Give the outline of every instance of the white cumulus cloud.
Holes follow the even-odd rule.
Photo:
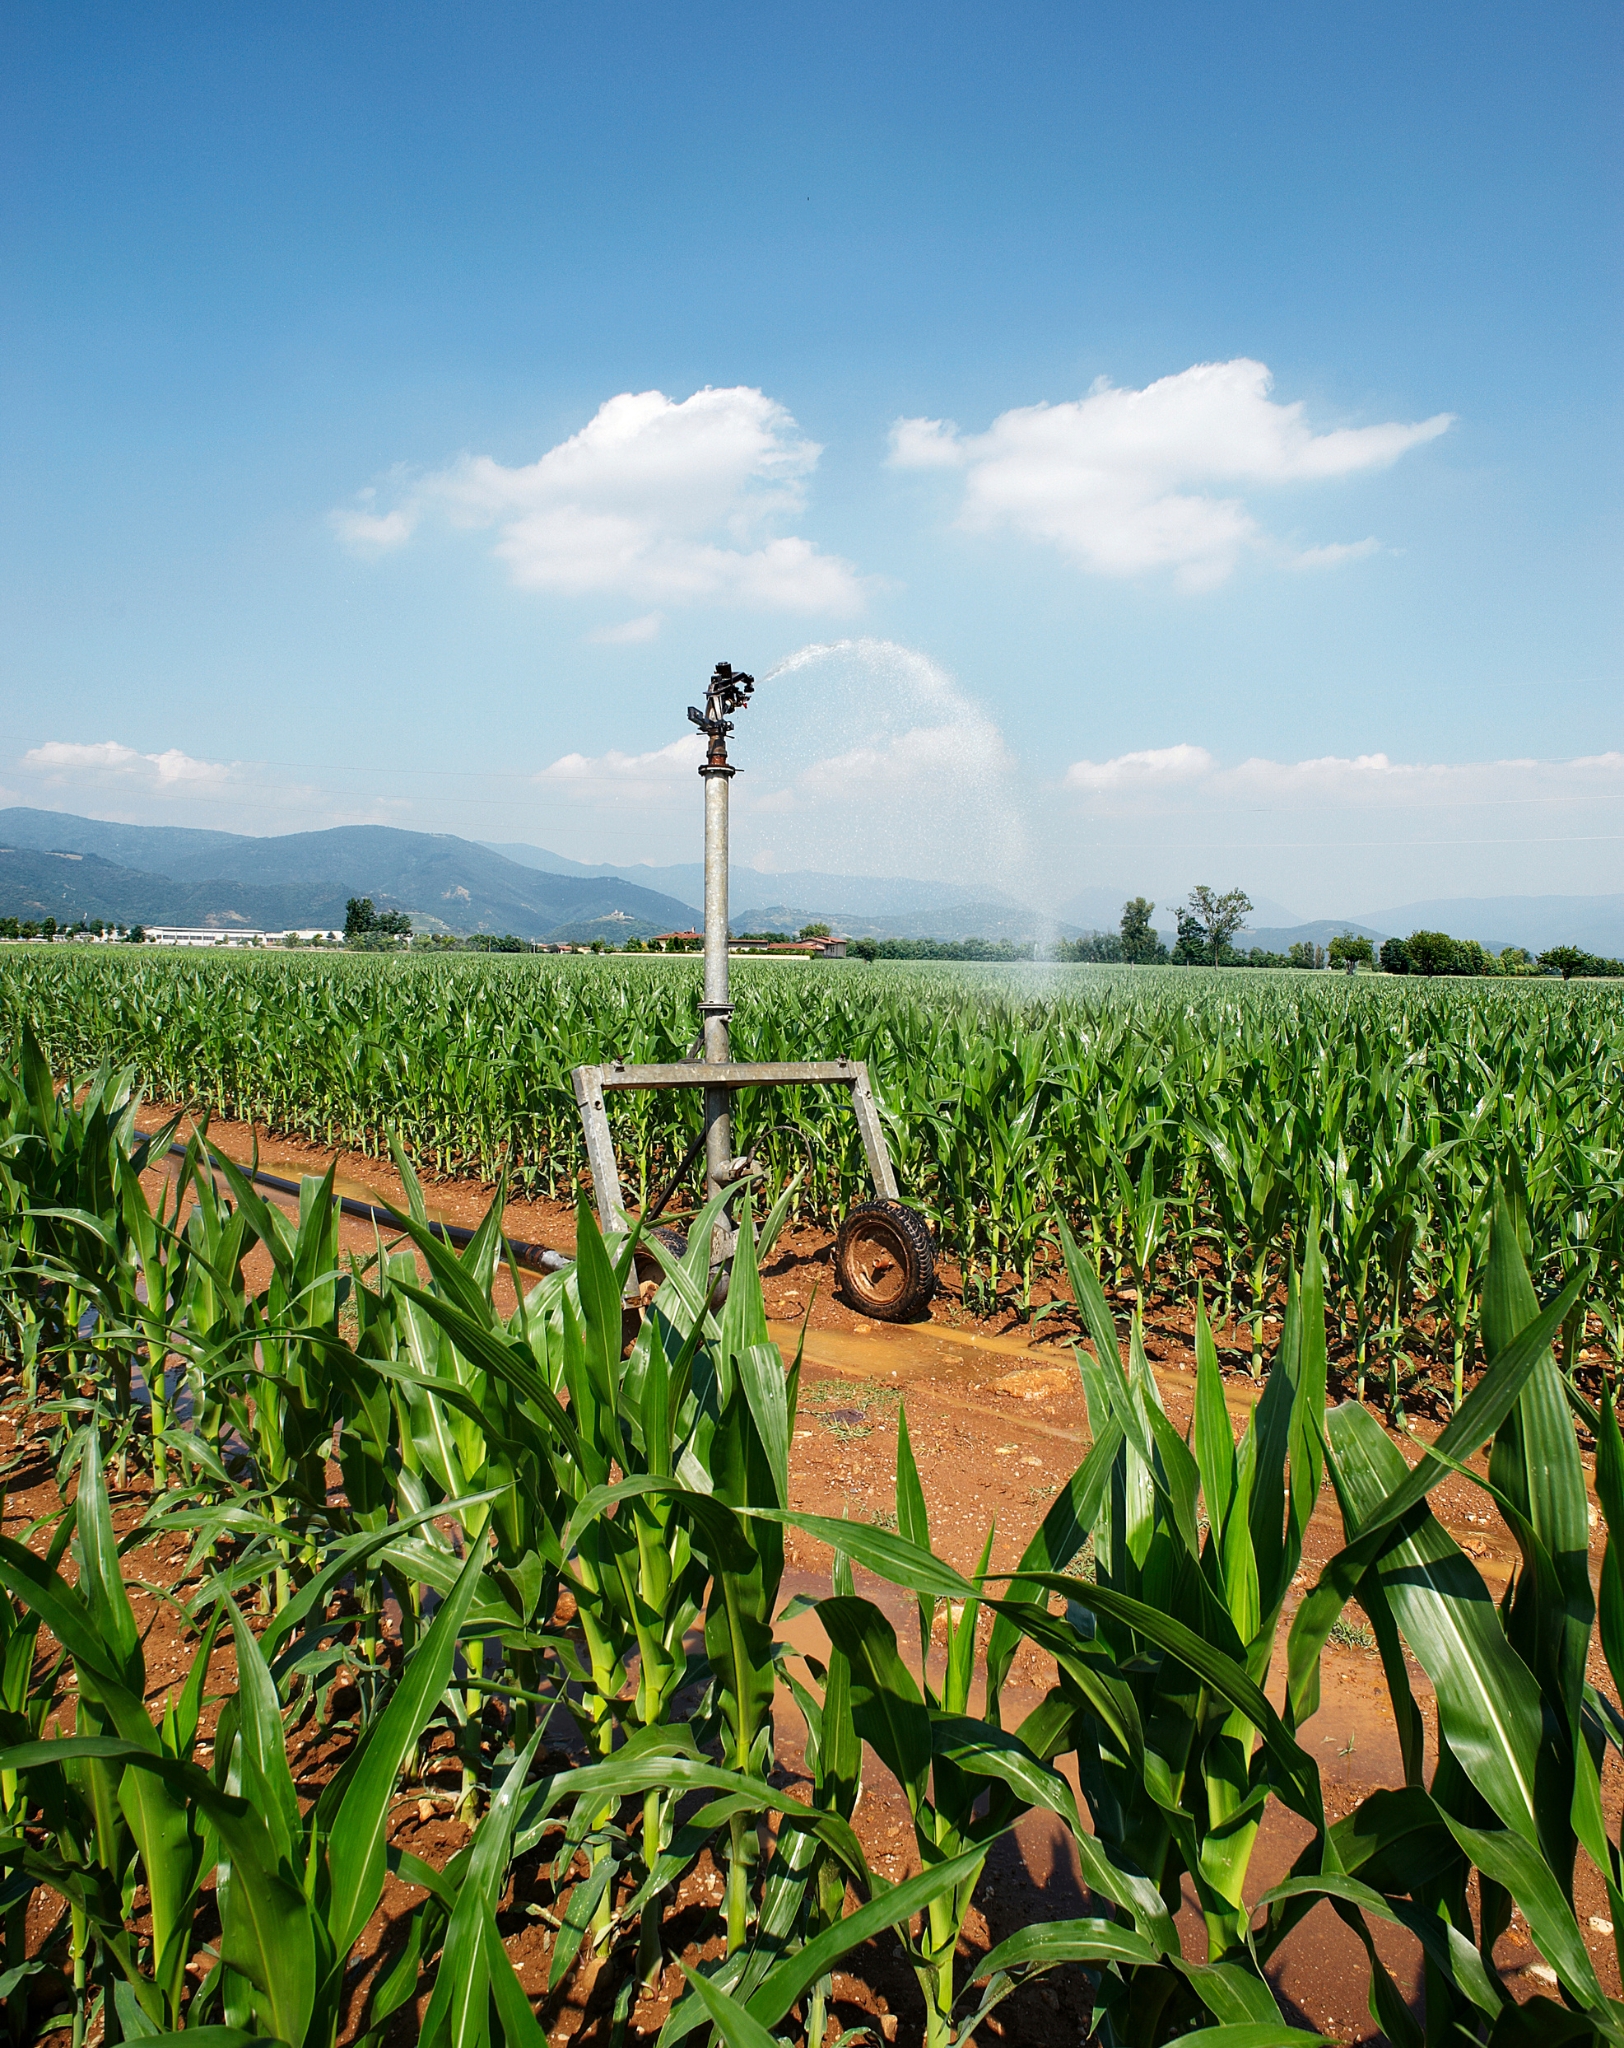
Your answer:
[[[188,791],[225,782],[234,773],[231,765],[197,759],[174,747],[158,753],[144,753],[114,740],[91,743],[51,741],[29,750],[22,756],[22,766],[55,782],[85,777],[135,784],[156,791]]]
[[[658,391],[621,394],[605,402],[587,425],[528,465],[507,466],[488,456],[467,455],[444,470],[397,484],[398,503],[380,511],[375,489],[333,515],[334,530],[356,552],[375,554],[405,545],[434,511],[456,526],[496,531],[495,551],[519,586],[575,596],[611,594],[656,604],[704,602],[793,612],[846,614],[862,607],[862,586],[853,565],[779,529],[805,509],[806,486],[821,453],[785,408],[756,388],[706,388],[679,402]]]
[[[1302,402],[1276,403],[1267,365],[1244,358],[1192,367],[1135,391],[1100,381],[1080,400],[1015,408],[1000,415],[984,434],[962,435],[951,422],[903,418],[892,429],[889,461],[898,468],[959,468],[966,474],[960,524],[972,530],[1004,526],[1054,545],[1089,572],[1119,578],[1167,568],[1188,588],[1209,588],[1225,580],[1245,553],[1273,545],[1237,488],[1304,484],[1382,469],[1447,430],[1454,416],[1442,413],[1424,421],[1312,431]],[[1325,566],[1371,552],[1378,543],[1369,539],[1306,550],[1297,558],[1306,566]]]

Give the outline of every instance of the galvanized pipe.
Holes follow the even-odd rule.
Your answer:
[[[726,1065],[730,1062],[729,933],[729,783],[735,771],[727,761],[725,738],[718,732],[712,736],[706,760],[699,771],[705,782],[705,927],[703,1021],[703,1058],[706,1065]],[[730,1093],[725,1087],[705,1089],[704,1104],[707,1198],[715,1195],[726,1182],[732,1160]]]

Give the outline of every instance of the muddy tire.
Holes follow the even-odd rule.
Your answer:
[[[935,1288],[934,1244],[929,1228],[918,1212],[898,1202],[881,1199],[855,1205],[840,1228],[835,1245],[835,1270],[845,1299],[862,1313],[876,1320],[895,1322],[911,1320],[924,1312]]]
[[[635,1256],[634,1265],[639,1283],[663,1281],[666,1263],[680,1262],[686,1257],[688,1246],[686,1234],[674,1228],[657,1228],[644,1237]],[[651,1244],[659,1248],[656,1252],[644,1248]]]

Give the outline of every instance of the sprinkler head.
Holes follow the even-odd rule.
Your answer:
[[[690,705],[687,712],[688,720],[715,740],[732,731],[731,716],[746,707],[754,689],[754,678],[748,674],[734,671],[730,663],[718,662],[708,683],[704,711]]]

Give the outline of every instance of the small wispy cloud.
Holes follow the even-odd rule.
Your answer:
[[[1102,808],[1153,807],[1164,797],[1172,809],[1188,805],[1193,796],[1222,805],[1303,808],[1518,806],[1612,800],[1624,794],[1624,751],[1564,760],[1520,758],[1458,763],[1397,762],[1382,752],[1350,757],[1329,755],[1290,762],[1255,756],[1226,767],[1204,747],[1186,743],[1162,749],[1128,753],[1100,762],[1081,760],[1070,765],[1063,778],[1065,788],[1086,793]]]
[[[663,612],[655,611],[591,632],[586,637],[590,643],[604,645],[637,645],[653,641],[659,634],[664,616]]]
[[[614,808],[667,802],[675,788],[697,785],[697,772],[706,745],[699,733],[691,733],[664,747],[635,755],[612,749],[599,757],[573,752],[557,758],[534,775],[533,782],[570,801]]]
[[[1330,543],[1303,549],[1290,556],[1290,565],[1294,570],[1305,571],[1337,567],[1349,562],[1364,559],[1381,551],[1381,542],[1373,536],[1351,543]]]
[[[1207,589],[1224,581],[1249,551],[1283,558],[1305,568],[1328,568],[1375,552],[1374,538],[1293,551],[1270,539],[1244,499],[1223,487],[1302,485],[1384,469],[1449,429],[1454,415],[1313,432],[1303,402],[1276,403],[1268,366],[1245,358],[1194,366],[1136,391],[1100,381],[1080,400],[1015,408],[1000,415],[983,434],[963,435],[951,421],[903,418],[891,430],[889,462],[906,469],[962,469],[966,479],[958,524],[972,531],[1004,526],[1052,545],[1090,573],[1118,578],[1169,569],[1187,589]]]
[[[1097,791],[1124,789],[1144,790],[1197,780],[1212,773],[1219,765],[1207,749],[1185,743],[1170,747],[1126,753],[1103,762],[1081,760],[1070,765],[1063,779],[1066,787]]]

